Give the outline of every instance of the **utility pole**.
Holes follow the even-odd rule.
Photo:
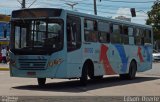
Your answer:
[[[97,15],[97,9],[96,0],[94,0],[94,14]]]
[[[26,1],[27,0],[16,0],[20,3],[21,7],[22,8],[26,8]],[[28,8],[34,4],[37,0],[33,0],[35,1],[32,0],[32,3],[31,2],[30,6],[27,7]],[[28,1],[29,1],[30,0],[28,0]]]
[[[24,0],[22,2],[22,8],[26,8],[25,3],[26,5],[26,1]]]

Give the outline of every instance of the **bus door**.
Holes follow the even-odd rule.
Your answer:
[[[73,15],[68,15],[67,18],[67,26],[66,24],[67,28],[66,26],[67,36],[67,62],[73,64],[77,64],[82,62],[82,53],[80,49],[81,45],[81,22],[80,18]]]

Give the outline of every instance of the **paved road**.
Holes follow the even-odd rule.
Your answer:
[[[88,82],[88,86],[84,87],[79,86],[79,81],[77,80],[73,80],[55,79],[47,79],[47,84],[45,88],[39,88],[37,84],[37,80],[36,79],[24,78],[20,78],[10,77],[9,75],[9,71],[0,71],[0,96],[160,96],[160,67],[160,63],[154,63],[153,65],[153,69],[149,71],[137,74],[137,78],[134,80],[120,80],[118,76],[108,76],[101,80],[94,81],[90,81]]]
[[[146,75],[153,75],[160,76],[160,62],[156,62],[154,63],[153,63],[152,68],[153,69],[145,72],[143,73]]]

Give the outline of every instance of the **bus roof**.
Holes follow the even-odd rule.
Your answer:
[[[13,18],[18,16],[19,15],[23,16],[22,15],[18,13],[21,11],[25,11],[32,10],[43,12],[46,11],[44,12],[48,11],[47,13],[49,13],[48,17],[49,16],[54,16],[56,15],[57,16],[61,14],[55,14],[58,12],[54,12],[54,14],[50,12],[51,11],[55,10],[56,11],[61,12],[63,11],[70,14],[76,15],[82,17],[87,17],[92,19],[96,19],[103,20],[110,22],[117,23],[125,24],[131,26],[136,26],[144,28],[152,29],[152,27],[148,25],[144,25],[135,23],[122,20],[115,19],[104,17],[91,14],[82,13],[80,12],[68,10],[59,8],[29,8],[25,9],[15,10],[12,12],[12,16]],[[43,13],[42,15],[44,16]],[[13,14],[14,13],[16,14]]]
[[[115,23],[119,23],[128,25],[133,26],[138,26],[143,28],[144,27],[145,28],[152,29],[152,26],[148,25],[139,24],[127,21],[121,20],[110,18],[100,16],[91,14],[89,14],[78,12],[68,10],[64,10],[68,13],[73,14],[79,16],[91,18],[95,19],[104,20]]]

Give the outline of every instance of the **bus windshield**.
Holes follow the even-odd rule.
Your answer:
[[[11,38],[12,42],[11,49],[13,49],[15,53],[19,53],[19,54],[23,53],[24,54],[28,53],[31,54],[33,53],[40,54],[43,52],[44,54],[49,53],[51,53],[59,50],[62,49],[63,45],[63,20],[59,19],[38,19],[28,20],[22,19],[24,20],[18,20],[12,21],[12,31]]]

